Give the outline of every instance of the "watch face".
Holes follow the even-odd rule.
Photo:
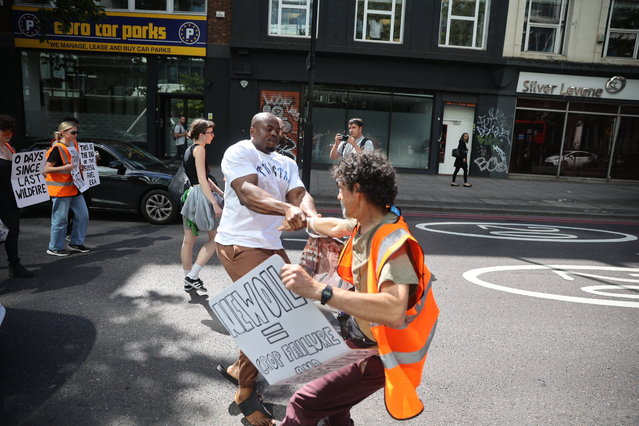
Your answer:
[[[320,301],[322,305],[324,304],[332,297],[333,293],[332,287],[328,286],[326,286],[323,290],[321,294],[321,299]]]

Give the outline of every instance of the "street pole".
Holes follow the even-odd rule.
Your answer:
[[[306,64],[308,75],[308,81],[305,113],[305,119],[303,143],[302,154],[302,180],[307,190],[310,189],[311,170],[313,139],[313,121],[312,121],[314,101],[315,60],[315,50],[317,26],[318,7],[319,1],[313,0],[312,5],[311,25],[310,46]]]

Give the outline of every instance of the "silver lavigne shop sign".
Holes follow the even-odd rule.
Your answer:
[[[517,92],[525,94],[559,96],[566,97],[564,96],[587,98],[630,99],[636,99],[639,92],[639,81],[633,80],[627,80],[623,77],[619,76],[615,76],[608,78],[581,76],[537,73],[521,72],[518,81]]]

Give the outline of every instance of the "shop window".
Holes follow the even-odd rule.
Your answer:
[[[613,0],[610,7],[608,26],[604,50],[604,56],[611,57],[618,57],[638,59],[639,43],[639,3],[635,0]]]
[[[316,89],[315,94],[313,150],[313,164],[332,164],[329,155],[336,133],[345,133],[348,119],[358,117],[364,120],[363,135],[372,140],[375,148],[385,153],[396,167],[428,169],[431,139],[430,138],[432,119],[432,97],[425,95],[409,95],[368,91],[347,91],[327,89]]]
[[[567,105],[567,101],[560,101],[544,99],[518,98],[517,101],[517,107],[522,107],[543,109],[548,110],[565,110]]]
[[[618,136],[615,146],[615,152],[613,158],[611,170],[611,177],[618,179],[628,179],[639,180],[639,144],[637,144],[636,135],[639,134],[639,117],[621,117]]]
[[[312,13],[313,0],[270,0],[269,7],[270,24],[269,27],[269,35],[274,36],[301,37],[310,37],[311,22],[310,17]]]
[[[203,95],[204,89],[204,60],[200,58],[170,57],[159,57],[158,84],[158,91],[165,93],[179,93]]]
[[[404,5],[404,0],[357,0],[356,5],[355,40],[366,41],[401,43],[403,35]]]
[[[510,173],[525,173],[545,175],[556,175],[558,165],[553,163],[556,155],[560,154],[565,113],[559,112],[524,110],[517,110],[516,112],[513,135],[510,165]]]
[[[79,118],[82,136],[89,137],[142,142],[146,143],[146,58],[137,56],[59,54],[25,50],[22,54],[23,82],[23,93],[25,109],[25,123],[28,136],[46,137],[51,135],[63,118],[73,116]]]
[[[206,4],[205,0],[120,0],[99,0],[95,2],[106,9],[124,10],[155,11],[159,12],[202,13],[206,12]]]
[[[125,9],[123,10],[129,9],[129,0],[103,0],[101,1],[96,1],[96,3],[100,5],[106,9],[121,9],[119,10]]]
[[[489,0],[443,0],[441,4],[440,30],[439,45],[447,47],[462,47],[480,49],[485,49],[485,45],[487,22],[487,15],[490,5]]]
[[[167,9],[167,0],[135,0],[135,10],[146,10],[163,11]]]
[[[567,0],[527,0],[526,12],[523,34],[522,47],[523,51],[528,51],[552,53],[558,54],[562,53],[563,38]]]

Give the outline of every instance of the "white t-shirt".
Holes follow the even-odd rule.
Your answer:
[[[296,163],[291,159],[276,152],[268,154],[261,152],[256,148],[251,140],[243,140],[231,146],[226,150],[221,163],[221,169],[225,178],[225,190],[224,194],[225,204],[215,240],[218,244],[227,245],[238,245],[248,247],[270,249],[277,250],[283,248],[280,238],[282,232],[277,230],[283,221],[283,216],[259,214],[241,205],[238,196],[230,184],[236,179],[244,176],[258,174],[258,187],[266,191],[278,200],[285,201],[287,193],[295,188],[303,186]]]
[[[177,133],[182,133],[186,132],[186,130],[182,125],[178,123],[175,127],[174,130],[174,134]],[[178,145],[182,145],[186,143],[186,136],[182,136],[175,139],[175,144]]]
[[[343,156],[356,152],[354,147],[346,141],[342,141],[338,146],[338,152]],[[362,148],[363,151],[373,151],[374,147],[373,143],[369,138],[364,144]],[[356,144],[360,147],[361,142],[364,138],[364,136],[362,136],[356,140]]]

